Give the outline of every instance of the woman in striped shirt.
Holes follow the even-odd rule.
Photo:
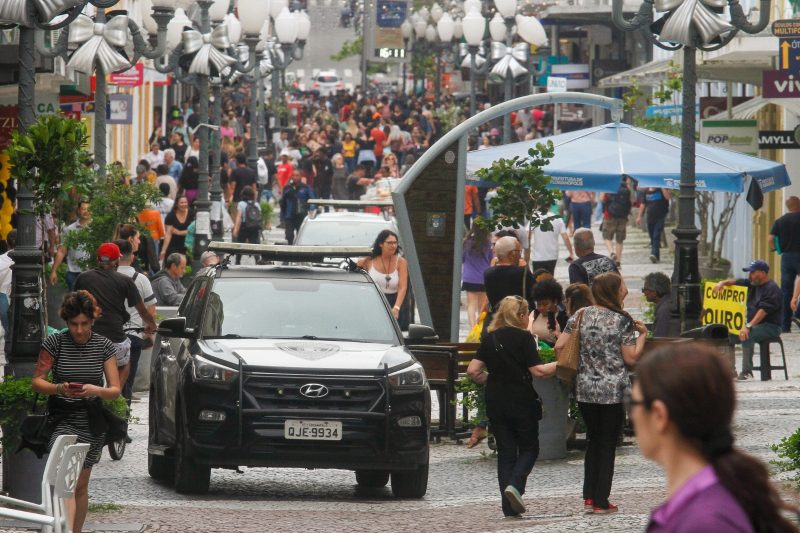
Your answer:
[[[59,435],[77,435],[79,443],[87,443],[91,445],[76,487],[74,499],[66,500],[71,532],[80,533],[88,511],[88,485],[92,466],[99,461],[105,441],[105,423],[101,409],[101,400],[112,400],[120,395],[120,386],[114,345],[107,338],[92,332],[93,321],[101,312],[94,297],[86,291],[76,291],[66,295],[60,309],[60,316],[67,323],[68,331],[51,335],[43,342],[33,379],[34,391],[50,396],[48,403],[49,413],[58,420],[49,444],[50,448]],[[52,370],[52,380],[47,379]]]

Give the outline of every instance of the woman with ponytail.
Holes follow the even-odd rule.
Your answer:
[[[628,290],[618,273],[611,272],[598,275],[594,278],[591,289],[595,304],[580,310],[570,318],[556,343],[555,349],[557,353],[568,343],[578,323],[580,341],[579,362],[575,379],[575,397],[587,428],[587,444],[584,468],[583,498],[585,510],[598,514],[615,512],[619,509],[608,501],[613,479],[616,447],[624,420],[623,399],[631,387],[627,367],[633,366],[642,354],[647,331],[646,327],[641,321],[635,321],[621,307]]]
[[[733,447],[734,440],[731,427],[735,404],[735,393],[729,366],[720,354],[707,347],[693,343],[689,345],[674,344],[648,353],[637,366],[637,378],[626,404],[642,454],[663,467],[667,478],[668,500],[653,512],[647,529],[648,533],[683,532],[758,532],[783,533],[795,532],[799,529],[780,514],[782,510],[797,513],[797,509],[784,502],[769,481],[767,469],[761,462]]]

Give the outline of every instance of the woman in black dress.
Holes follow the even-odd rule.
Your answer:
[[[487,413],[491,429],[496,441],[498,454],[497,467],[503,514],[508,517],[515,517],[525,512],[525,506],[520,495],[524,494],[527,479],[539,454],[538,423],[542,415],[542,408],[532,384],[532,377],[549,377],[555,374],[556,362],[544,364],[539,358],[536,341],[527,329],[529,311],[527,302],[521,296],[506,296],[499,303],[474,359],[469,364],[467,373],[476,384],[486,384]]]
[[[185,240],[189,227],[194,219],[194,214],[190,209],[188,199],[184,196],[177,196],[172,209],[165,218],[165,230],[166,234],[160,256],[162,262],[170,253],[177,252],[185,255],[187,253],[185,244]]]
[[[50,449],[59,435],[77,435],[77,442],[91,444],[76,486],[74,499],[66,500],[71,532],[80,533],[88,511],[88,484],[93,465],[99,462],[105,440],[104,423],[101,411],[101,400],[111,400],[119,397],[120,389],[115,347],[107,338],[92,332],[92,324],[100,310],[94,297],[86,291],[76,291],[66,295],[61,306],[60,316],[67,324],[67,332],[50,335],[43,341],[32,383],[34,391],[49,396],[48,408],[50,415],[59,419],[48,446]],[[52,369],[52,383],[47,379]]]

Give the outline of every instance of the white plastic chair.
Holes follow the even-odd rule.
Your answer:
[[[39,525],[42,531],[51,530],[57,533],[69,533],[69,528],[67,522],[67,516],[63,499],[74,497],[74,491],[87,454],[90,448],[90,444],[73,444],[66,447],[57,467],[50,512],[46,514],[41,514],[7,508],[0,508],[0,517],[12,519]]]
[[[52,516],[53,512],[53,489],[55,485],[58,468],[61,459],[67,446],[75,444],[77,440],[77,436],[73,435],[60,435],[55,441],[50,452],[45,466],[44,473],[41,484],[41,502],[39,504],[13,498],[8,496],[0,495],[0,505],[12,505],[16,507],[20,507],[26,510]],[[51,533],[52,528],[46,526],[42,529],[44,533]]]

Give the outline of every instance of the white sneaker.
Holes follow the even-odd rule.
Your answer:
[[[525,505],[519,492],[516,488],[509,484],[504,490],[504,494],[509,501],[510,506],[516,513],[521,514],[525,513],[526,509]]]

